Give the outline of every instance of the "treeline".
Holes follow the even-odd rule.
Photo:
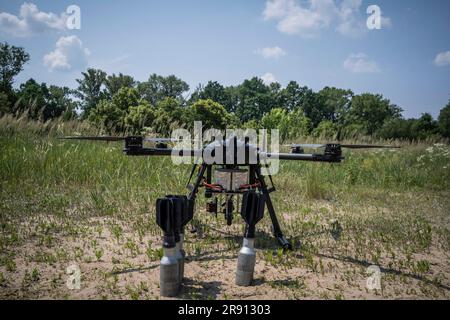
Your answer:
[[[21,70],[30,57],[23,49],[3,43],[0,47],[0,113],[27,114],[30,118],[45,121],[55,118],[78,119],[91,122],[108,133],[140,133],[150,131],[166,136],[176,127],[192,128],[194,120],[202,121],[205,128],[223,129],[229,127],[279,129],[282,140],[312,135],[318,137],[341,139],[361,135],[369,135],[387,139],[405,139],[414,140],[431,138],[450,137],[450,102],[441,110],[438,120],[434,120],[430,114],[425,113],[418,119],[404,119],[401,114],[402,109],[381,95],[368,93],[356,95],[350,90],[326,87],[317,92],[292,80],[285,88],[276,82],[268,85],[258,78],[249,79],[236,86],[224,86],[214,80],[199,86],[189,95],[189,85],[175,76],[150,75],[147,81],[139,82],[129,75],[117,74],[109,75],[102,70],[92,69],[82,72],[76,89],[38,83],[33,78],[20,85],[18,89],[13,89],[13,79]]]

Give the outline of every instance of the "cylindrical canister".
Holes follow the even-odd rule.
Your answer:
[[[160,262],[160,292],[161,296],[168,297],[173,297],[177,295],[179,291],[180,287],[179,268],[179,263],[177,257],[177,250],[174,246],[174,248],[163,248],[163,256]]]
[[[248,238],[244,238],[243,245],[238,255],[237,267],[236,274],[236,284],[239,286],[250,286],[252,282],[254,273],[254,269],[256,260],[256,254],[254,248],[254,239]]]

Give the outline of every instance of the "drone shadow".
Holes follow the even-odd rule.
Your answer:
[[[444,284],[438,283],[419,275],[401,271],[396,269],[383,267],[384,266],[379,266],[381,272],[387,274],[406,277],[420,281],[421,281],[427,284],[435,286],[444,290],[450,291],[450,287]],[[351,263],[359,265],[367,268],[375,264],[365,260],[359,260],[352,257],[346,256],[339,256],[316,253],[315,255],[319,257],[324,258],[332,259],[338,261]]]
[[[222,291],[222,283],[218,281],[201,281],[195,280],[188,278],[184,278],[182,288],[180,293],[179,298],[189,300],[199,299],[203,300],[210,299],[215,300]]]
[[[110,275],[119,275],[137,272],[141,272],[150,270],[158,268],[160,266],[159,263],[157,264],[148,266],[137,268],[131,268],[114,271],[110,272]]]

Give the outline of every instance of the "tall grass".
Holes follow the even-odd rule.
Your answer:
[[[76,121],[66,122],[58,120],[44,123],[5,116],[0,119],[0,177],[3,183],[8,182],[9,186],[20,185],[26,183],[45,188],[60,186],[88,186],[101,190],[106,188],[113,190],[126,188],[128,192],[151,189],[157,191],[172,189],[181,191],[188,170],[186,166],[173,166],[169,158],[132,158],[123,156],[121,143],[80,142],[59,140],[58,137],[74,134],[97,134],[96,129],[85,123]],[[303,194],[312,198],[324,198],[334,190],[350,190],[355,187],[380,188],[387,188],[391,190],[419,189],[450,190],[450,161],[449,146],[442,144],[430,145],[425,142],[404,142],[396,141],[391,143],[401,145],[402,149],[345,152],[346,160],[341,164],[328,164],[289,162],[282,162],[280,172],[275,178],[282,191],[290,192],[291,189],[302,189]],[[346,141],[347,144],[361,141]]]

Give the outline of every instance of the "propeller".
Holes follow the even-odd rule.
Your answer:
[[[63,137],[58,139],[69,140],[80,140],[99,141],[109,141],[107,142],[123,141],[127,138],[126,137],[104,136],[66,136],[68,137]],[[183,139],[161,138],[144,138],[143,141],[159,143],[164,142],[172,142],[183,141]]]
[[[105,136],[66,136],[68,137],[63,137],[58,139],[69,140],[80,140],[99,141],[112,141],[110,142],[119,141],[124,141],[125,139],[125,137],[121,137]]]
[[[388,148],[401,148],[397,146],[372,145],[340,145],[341,148],[354,149],[369,149]],[[314,149],[323,148],[327,147],[327,144],[293,144],[289,146],[292,148],[299,148],[297,147],[304,148],[309,148]]]

